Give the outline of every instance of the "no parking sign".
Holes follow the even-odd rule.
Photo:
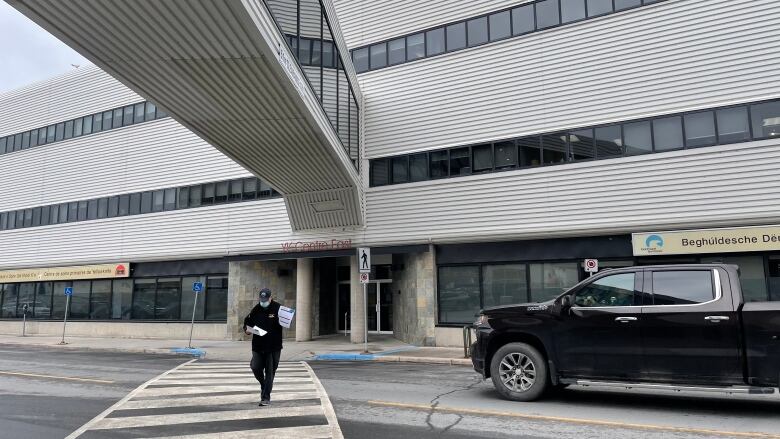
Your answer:
[[[598,272],[598,260],[596,259],[585,259],[584,264],[585,271],[590,273],[594,273]]]

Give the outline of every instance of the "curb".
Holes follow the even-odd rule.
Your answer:
[[[472,366],[471,360],[466,358],[453,359],[449,358],[425,357],[394,356],[374,354],[344,354],[333,353],[316,355],[311,360],[324,361],[371,361],[389,363],[415,363],[436,364],[458,366]]]
[[[204,358],[207,351],[197,349],[190,350],[185,348],[172,348],[168,349],[158,348],[109,348],[71,345],[47,344],[33,344],[11,343],[3,343],[10,345],[29,347],[52,348],[67,350],[81,350],[93,352],[127,353],[144,354],[150,354],[174,356],[194,356]],[[198,351],[197,353],[193,351]]]

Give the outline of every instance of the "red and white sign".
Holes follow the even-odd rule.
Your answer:
[[[584,264],[584,268],[586,272],[588,272],[593,273],[598,272],[598,260],[596,259],[585,259]]]
[[[369,273],[360,273],[360,282],[361,284],[365,284],[369,283]]]

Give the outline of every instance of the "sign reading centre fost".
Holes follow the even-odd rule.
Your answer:
[[[370,248],[358,248],[357,253],[358,262],[359,266],[359,271],[362,273],[370,273],[371,269],[371,257]]]
[[[780,225],[772,226],[726,228],[643,233],[633,233],[632,237],[633,255],[640,256],[694,254],[766,251],[780,250]]]

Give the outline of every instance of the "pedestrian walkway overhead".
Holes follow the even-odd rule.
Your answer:
[[[293,230],[360,226],[364,224],[362,187],[359,174],[359,105],[361,97],[349,56],[343,56],[344,64],[337,63],[336,74],[348,78],[349,101],[345,104],[351,112],[346,129],[344,120],[329,114],[321,83],[314,86],[290,49],[290,37],[285,34],[264,0],[187,0],[120,2],[112,0],[6,0],[11,5],[142,96],[155,102],[179,122],[283,194]],[[348,53],[339,31],[333,31],[337,52]],[[326,0],[316,4],[316,13],[331,14],[332,5]],[[295,10],[296,0],[273,0]],[[334,14],[325,21],[338,28]],[[342,99],[336,94],[335,108]]]

